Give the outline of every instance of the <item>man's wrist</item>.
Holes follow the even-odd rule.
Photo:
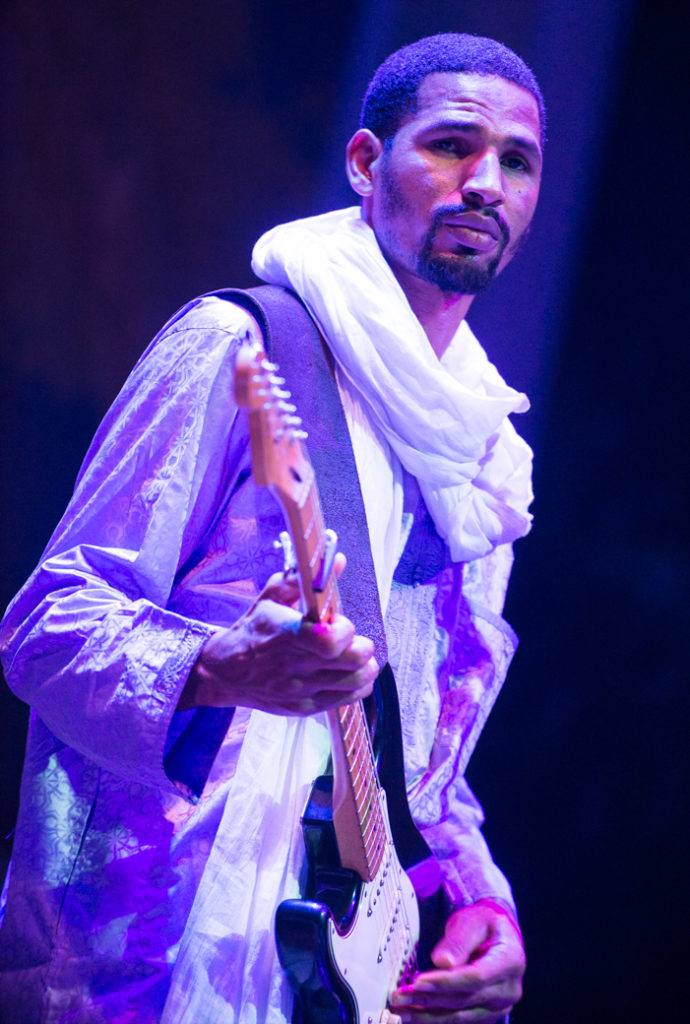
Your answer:
[[[497,910],[507,913],[516,924],[518,923],[518,916],[515,907],[507,900],[501,897],[495,896],[488,896],[484,897],[480,897],[472,902],[476,904],[494,905]]]
[[[482,897],[476,900],[472,905],[477,905],[486,906],[502,916],[507,917],[518,936],[521,943],[523,942],[523,937],[515,907],[508,901],[501,897],[490,896],[492,897]]]
[[[191,669],[179,698],[176,710],[180,711],[203,706],[212,706],[208,692],[210,676],[209,670],[206,664],[205,654],[209,641],[208,638],[202,647],[196,660]]]
[[[197,699],[198,683],[198,679],[196,671],[196,666],[194,666],[191,671],[182,690],[176,706],[176,711],[183,711],[200,706]]]

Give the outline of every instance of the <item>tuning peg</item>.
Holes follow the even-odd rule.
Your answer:
[[[295,569],[297,564],[295,549],[290,534],[286,531],[282,531],[279,535],[279,539],[273,542],[273,545],[276,550],[282,550],[283,556],[283,567],[285,573]]]

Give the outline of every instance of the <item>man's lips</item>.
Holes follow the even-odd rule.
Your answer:
[[[457,241],[466,246],[482,251],[492,249],[496,243],[502,241],[502,234],[499,224],[492,218],[479,214],[468,213],[442,219],[443,224]]]

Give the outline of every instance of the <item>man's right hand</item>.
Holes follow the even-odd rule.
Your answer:
[[[272,576],[251,608],[230,628],[220,630],[207,640],[191,672],[177,706],[178,710],[201,706],[224,707],[244,706],[282,715],[307,715],[361,699],[370,693],[379,670],[373,655],[373,642],[356,634],[352,623],[340,614],[329,623],[305,622],[295,607],[299,599],[299,585],[295,574]]]

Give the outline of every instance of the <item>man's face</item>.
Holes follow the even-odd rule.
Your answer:
[[[423,281],[449,293],[473,295],[484,289],[516,252],[529,227],[537,203],[541,171],[540,123],[537,102],[530,92],[500,77],[453,73],[434,73],[423,80],[418,91],[418,110],[404,122],[371,169],[372,192],[368,215],[384,254],[404,289]]]

